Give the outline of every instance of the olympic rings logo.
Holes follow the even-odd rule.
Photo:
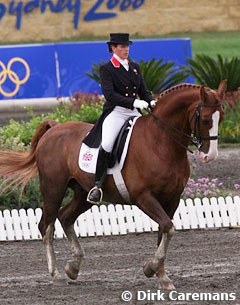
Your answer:
[[[27,82],[30,76],[30,70],[29,66],[25,60],[19,57],[13,57],[8,63],[6,68],[5,64],[1,61],[0,62],[0,69],[1,67],[0,76],[0,92],[3,96],[10,97],[16,95],[19,90],[21,85]],[[25,70],[25,75],[23,79],[19,79],[18,75],[12,69],[12,65],[17,62],[21,63],[24,66]],[[8,78],[15,85],[15,89],[11,92],[7,92],[3,89],[2,85],[4,84],[7,79]]]

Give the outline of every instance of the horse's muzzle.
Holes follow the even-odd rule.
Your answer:
[[[216,151],[205,154],[204,152],[198,150],[196,151],[195,152],[195,156],[203,162],[206,163],[208,163],[214,160],[218,157],[218,152]]]

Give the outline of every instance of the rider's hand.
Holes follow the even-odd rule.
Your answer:
[[[155,106],[157,102],[156,100],[152,100],[150,103],[151,107],[155,107]]]
[[[149,105],[146,101],[137,99],[135,99],[133,105],[135,108],[138,108],[142,110],[143,109],[147,109]]]

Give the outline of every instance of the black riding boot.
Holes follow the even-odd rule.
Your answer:
[[[102,188],[103,183],[107,173],[109,159],[110,157],[110,153],[106,152],[102,147],[100,147],[97,162],[96,169],[95,186],[90,190],[88,194],[87,201],[91,203],[95,203],[99,204],[102,200],[103,195]]]

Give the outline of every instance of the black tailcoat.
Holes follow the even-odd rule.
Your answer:
[[[109,113],[111,113],[115,106],[119,106],[131,109],[134,109],[133,104],[134,100],[137,98],[144,100],[149,103],[154,99],[151,93],[147,88],[140,71],[140,68],[138,64],[133,62],[129,62],[129,70],[127,71],[119,62],[114,56],[108,63],[104,64],[100,67],[100,76],[101,88],[104,96],[106,100],[103,107],[103,112],[99,119],[85,139],[84,143],[91,147],[99,147],[101,143],[102,125],[104,120]]]

